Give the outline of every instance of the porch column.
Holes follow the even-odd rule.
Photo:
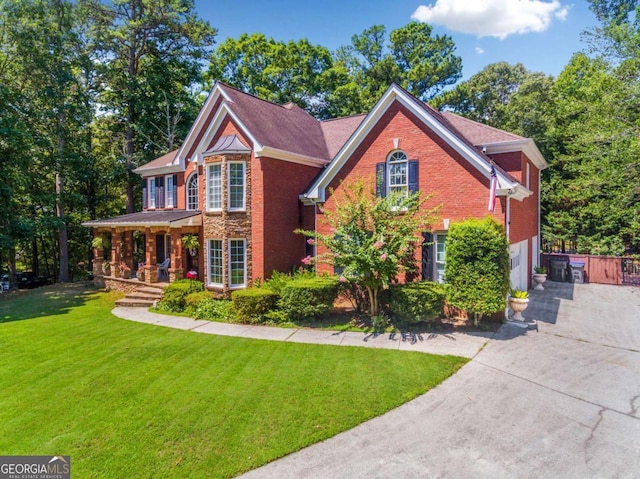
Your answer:
[[[180,228],[175,228],[170,231],[171,244],[170,251],[171,264],[169,270],[169,281],[172,282],[178,280],[183,279],[184,275],[182,252],[182,232]]]
[[[126,263],[133,271],[133,236],[132,231],[124,231],[124,250],[122,253],[122,259],[124,263]]]
[[[99,275],[101,276],[104,275],[103,269],[104,257],[103,258],[104,251],[103,247],[93,248],[93,268],[94,278]],[[98,233],[99,237],[102,234]]]
[[[155,234],[152,234],[151,228],[147,227],[145,231],[145,283],[158,283],[156,259],[156,245]]]
[[[113,228],[111,231],[112,238],[111,239],[112,244],[111,267],[111,276],[117,278],[121,277],[119,265],[122,260],[122,254],[121,233],[117,229]]]

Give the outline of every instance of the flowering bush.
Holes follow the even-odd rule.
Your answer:
[[[393,282],[400,273],[413,271],[415,267],[414,251],[423,238],[415,236],[432,222],[438,208],[426,209],[419,193],[407,196],[395,194],[382,198],[375,195],[374,183],[359,179],[352,183],[342,185],[339,191],[333,196],[335,203],[334,208],[324,211],[324,217],[330,227],[331,234],[322,234],[312,231],[297,230],[317,243],[324,245],[328,252],[315,257],[304,257],[302,263],[325,262],[343,270],[339,279],[341,283],[351,282],[363,287],[368,293],[371,316],[377,316],[379,312],[379,293]]]

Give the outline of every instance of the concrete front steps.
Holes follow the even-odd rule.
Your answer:
[[[123,298],[115,302],[116,306],[127,307],[151,307],[156,302],[162,299],[163,291],[163,287],[155,287],[143,286],[128,294]]]

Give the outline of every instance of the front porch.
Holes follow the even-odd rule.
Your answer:
[[[198,244],[202,244],[201,216],[199,211],[146,211],[104,220],[91,221],[83,224],[94,229],[94,238],[100,238],[93,242],[93,264],[94,280],[98,286],[129,292],[129,288],[135,289],[133,282],[146,284],[167,283],[183,279],[189,270],[200,278],[203,272],[204,264],[200,248],[186,247],[183,243],[187,236],[197,239]]]

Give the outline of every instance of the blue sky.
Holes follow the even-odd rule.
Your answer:
[[[307,38],[311,43],[323,45],[331,50],[349,43],[351,36],[375,24],[384,24],[388,32],[406,24],[414,18],[426,20],[433,25],[435,34],[451,34],[457,47],[457,53],[463,59],[463,78],[467,78],[491,63],[499,61],[522,62],[527,69],[557,76],[575,52],[585,49],[587,45],[581,41],[581,32],[598,24],[584,0],[575,0],[574,4],[561,0],[388,0],[326,0],[322,1],[292,0],[252,0],[216,2],[209,0],[196,0],[197,13],[220,31],[216,42],[220,43],[229,37],[237,38],[240,34],[260,32],[277,40],[287,41]]]

